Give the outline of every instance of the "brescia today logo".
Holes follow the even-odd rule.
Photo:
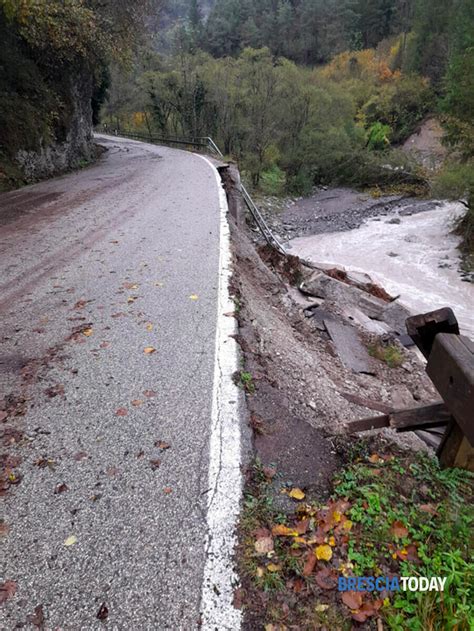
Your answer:
[[[446,577],[432,577],[408,576],[396,577],[380,576],[376,577],[370,576],[364,576],[362,577],[339,577],[338,582],[338,591],[345,591],[370,592],[376,591],[381,592],[410,591],[414,592],[437,591],[444,591]]]

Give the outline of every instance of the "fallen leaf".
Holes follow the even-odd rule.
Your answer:
[[[156,349],[153,347],[149,346],[144,348],[144,353],[147,354],[151,354],[156,352]]]
[[[275,525],[272,529],[272,534],[275,536],[295,536],[298,534],[295,530],[291,529],[286,526],[279,524]]]
[[[86,452],[81,451],[81,452],[76,453],[74,456],[74,460],[79,461],[89,458]]]
[[[303,590],[305,586],[305,582],[300,578],[296,578],[293,582],[293,590],[295,593],[299,593]]]
[[[147,331],[151,332],[153,329],[153,324],[151,323],[147,323],[146,327]]]
[[[71,535],[64,541],[64,545],[68,547],[73,545],[77,543],[77,538],[75,535]]]
[[[306,560],[303,569],[303,573],[302,571],[303,576],[308,576],[313,572],[316,562],[316,557],[310,550],[307,554]]]
[[[329,605],[327,604],[318,604],[317,606],[316,604],[315,610],[316,612],[321,613],[326,611],[329,609]]]
[[[320,560],[329,561],[332,557],[333,553],[331,547],[326,544],[322,544],[324,545],[319,545],[315,550],[315,554],[317,559]]]
[[[124,282],[122,286],[123,288],[128,290],[132,289],[136,289],[140,286],[136,283]]]
[[[0,422],[4,421],[7,417],[7,412],[0,410]]]
[[[152,398],[156,396],[156,392],[153,390],[147,390],[143,391],[144,396],[148,398]]]
[[[410,544],[406,546],[406,556],[405,558],[410,561],[417,562],[419,561],[419,557],[418,555],[417,548],[414,544]]]
[[[194,301],[197,301],[198,299],[198,295],[194,294],[193,294],[189,296],[190,299]]]
[[[59,395],[64,395],[65,389],[64,391],[64,387],[62,384],[58,384],[50,387],[45,390],[45,393],[48,397],[53,398]]]
[[[293,488],[288,494],[291,498],[299,501],[305,498],[305,494],[301,489],[297,488]]]
[[[65,483],[61,483],[56,486],[54,492],[56,494],[60,494],[67,491],[68,489],[67,485]]]
[[[155,443],[155,446],[162,450],[166,450],[170,448],[171,446],[170,444],[166,442],[161,440],[157,440]]]
[[[90,327],[89,327],[82,330],[82,334],[87,337],[90,337],[93,333],[93,329]]]
[[[376,464],[383,463],[384,461],[384,459],[379,456],[380,455],[374,453],[368,457],[368,461],[372,463],[372,464]]]
[[[432,504],[421,504],[419,507],[420,511],[431,514],[432,515],[436,515],[437,511],[436,507]]]
[[[264,568],[260,567],[258,567],[256,571],[256,575],[258,578],[262,578],[264,574]]]
[[[40,468],[44,468],[48,467],[50,469],[54,471],[56,463],[53,459],[45,457],[43,457],[36,460],[34,464]]]
[[[45,620],[43,609],[42,605],[37,605],[34,610],[34,614],[29,614],[27,617],[28,622],[37,627],[42,628],[44,624]]]
[[[366,601],[361,605],[359,609],[352,611],[352,618],[359,622],[364,622],[370,617],[375,615],[380,607],[377,605],[376,601]]]
[[[105,603],[102,603],[102,604],[99,609],[96,617],[100,620],[104,620],[107,619],[109,612],[107,607]]]
[[[338,579],[330,569],[327,567],[318,571],[314,576],[315,580],[317,584],[321,589],[328,590],[334,589],[338,583]]]
[[[309,525],[309,518],[296,522],[298,523],[295,525],[295,529],[298,534],[301,535],[305,534],[307,532]]]
[[[135,399],[131,401],[131,403],[134,407],[138,407],[141,406],[144,402],[143,400]]]
[[[3,604],[7,599],[12,597],[16,592],[17,586],[16,581],[8,580],[0,584],[0,604]]]
[[[357,610],[361,607],[362,603],[362,594],[359,592],[351,591],[347,591],[342,593],[342,601],[349,609],[353,610]]]
[[[277,572],[281,570],[281,565],[272,563],[271,563],[267,566],[267,570],[271,572]]]
[[[124,417],[125,416],[128,414],[128,410],[126,408],[120,407],[122,408],[118,408],[115,412],[115,415],[118,416]]]
[[[336,543],[335,537],[334,536],[330,536],[328,540],[328,544],[332,547],[335,547]]]
[[[398,521],[394,521],[391,527],[391,532],[395,537],[400,538],[406,537],[408,534],[408,530],[404,524],[401,521],[397,520]]]
[[[109,347],[110,345],[110,343],[106,341],[104,341],[100,344],[100,348],[104,349]]]
[[[169,494],[172,493],[172,488],[170,487],[164,487],[164,489],[163,490],[165,494]]]
[[[255,550],[258,554],[266,554],[274,550],[273,537],[263,537],[256,540],[254,544]]]
[[[277,472],[275,468],[273,467],[263,467],[263,472],[266,478],[270,480],[274,478]]]
[[[245,592],[242,588],[236,588],[234,591],[232,603],[234,608],[239,610],[242,609]]]
[[[155,470],[156,470],[160,467],[161,463],[162,462],[158,459],[153,459],[149,461],[152,469]]]
[[[0,536],[4,536],[8,533],[9,529],[9,527],[4,521],[0,521]]]
[[[345,530],[349,531],[352,529],[353,523],[351,520],[348,519],[343,522],[342,527]]]

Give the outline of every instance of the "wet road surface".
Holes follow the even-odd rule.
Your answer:
[[[46,629],[192,629],[198,626],[204,551],[209,439],[215,345],[219,255],[219,218],[218,187],[213,169],[197,156],[161,147],[101,137],[108,151],[97,164],[79,172],[0,196],[0,400],[6,397],[1,414],[4,433],[1,452],[5,454],[11,483],[4,496],[7,533],[2,538],[2,580],[11,580],[17,589],[0,610],[0,629],[30,628],[44,617]]]

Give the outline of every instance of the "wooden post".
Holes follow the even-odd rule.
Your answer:
[[[440,462],[445,466],[457,466],[474,471],[474,356],[472,344],[469,340],[458,335],[446,333],[439,333],[434,339],[426,370],[443,399],[451,414],[451,421],[438,451]]]

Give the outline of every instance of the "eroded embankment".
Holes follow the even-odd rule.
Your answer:
[[[236,262],[233,289],[239,300],[239,339],[245,359],[243,383],[247,390],[252,425],[255,431],[255,451],[264,464],[276,463],[283,474],[304,485],[315,485],[321,493],[327,488],[327,480],[337,463],[331,436],[339,432],[345,422],[374,414],[373,409],[398,407],[433,400],[435,392],[416,354],[403,348],[391,326],[382,320],[363,318],[361,305],[348,310],[350,296],[367,300],[371,307],[382,305],[391,313],[397,304],[384,301],[370,293],[333,278],[328,274],[303,266],[296,257],[283,258],[265,248],[255,248],[245,229],[232,225],[232,233]],[[358,351],[365,352],[364,364],[354,368],[328,333],[328,324],[350,330],[359,341]],[[305,295],[295,287],[305,279],[306,289],[322,283],[326,298]],[[394,362],[383,354],[383,361],[371,356],[378,347],[393,350]],[[418,440],[411,434],[408,442]],[[360,321],[353,320],[359,313]],[[321,294],[320,288],[312,293]]]

